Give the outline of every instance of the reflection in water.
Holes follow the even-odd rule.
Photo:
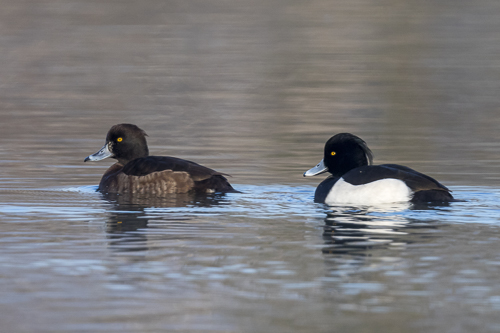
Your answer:
[[[370,207],[330,207],[325,220],[323,238],[326,245],[322,250],[326,267],[326,274],[323,287],[327,294],[331,294],[341,309],[349,311],[363,312],[390,313],[398,310],[393,293],[393,284],[384,282],[391,277],[407,284],[412,268],[417,265],[419,279],[415,279],[411,282],[427,283],[435,273],[429,273],[419,260],[409,260],[407,255],[412,249],[432,247],[441,240],[443,234],[437,235],[438,230],[448,225],[436,219],[443,207],[437,206],[415,206],[407,203],[388,206]],[[413,288],[396,291],[401,295],[412,296]]]
[[[159,197],[155,196],[139,196],[132,194],[119,194],[110,193],[106,194],[103,194],[103,198],[111,203],[121,206],[125,206],[141,208],[147,208],[154,207],[158,208],[175,207],[209,207],[219,205],[227,205],[226,194],[224,193],[205,194],[191,193],[182,193]]]
[[[155,233],[150,230],[146,232],[145,229],[165,228],[165,224],[174,229],[191,227],[196,224],[191,223],[192,217],[185,215],[181,216],[160,210],[161,214],[151,214],[151,209],[157,209],[177,207],[209,207],[228,204],[224,194],[216,194],[206,195],[190,193],[183,194],[174,194],[164,197],[139,197],[130,195],[107,194],[102,197],[114,205],[114,210],[111,210],[106,226],[107,236],[110,240],[109,245],[113,250],[121,252],[146,251],[150,249],[148,238],[155,234],[156,239],[161,236],[162,240],[169,239],[185,239],[190,237],[189,233],[179,235],[178,233]]]
[[[112,249],[120,251],[144,251],[148,250],[147,243],[147,234],[139,231],[142,229],[146,229],[148,226],[148,220],[144,218],[144,211],[141,209],[137,211],[120,211],[121,206],[116,208],[119,210],[111,212],[111,214],[106,225],[107,237],[110,241],[109,244]]]
[[[436,228],[438,226],[423,222],[422,219],[415,219],[405,215],[412,210],[431,210],[435,209],[439,210],[440,206],[420,205],[416,206],[409,203],[403,203],[399,204],[387,205],[373,207],[331,207],[331,211],[327,212],[327,216],[325,222],[323,237],[327,243],[332,245],[323,249],[323,253],[342,254],[348,253],[351,254],[366,255],[365,250],[369,249],[380,248],[401,247],[415,241],[416,234],[414,227]]]

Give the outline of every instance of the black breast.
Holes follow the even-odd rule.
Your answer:
[[[332,177],[334,176],[327,178],[318,185],[315,192],[314,202],[319,203],[324,203],[327,196],[334,185],[338,180],[340,178],[336,177]]]

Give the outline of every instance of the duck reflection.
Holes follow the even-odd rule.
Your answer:
[[[417,206],[409,203],[402,203],[388,206],[368,207],[329,207],[325,221],[323,237],[328,246],[323,249],[323,253],[342,254],[373,255],[367,250],[403,247],[410,243],[415,242],[418,237],[424,235],[429,238],[429,232],[422,232],[422,228],[431,229],[437,228],[437,225],[428,220],[415,218],[413,212],[417,210],[431,210],[440,209],[446,205],[434,206],[421,204]]]
[[[173,194],[166,196],[139,196],[132,194],[120,194],[108,193],[106,194],[102,194],[104,200],[105,200],[116,205],[139,208],[149,208],[153,207],[158,208],[183,207],[207,207],[228,204],[225,193],[204,194],[192,193],[185,193]]]
[[[155,241],[169,239],[190,238],[189,234],[180,234],[176,232],[161,232],[162,229],[185,227],[193,226],[198,224],[191,221],[195,218],[186,214],[180,214],[177,212],[170,212],[161,208],[204,208],[229,204],[224,194],[201,195],[195,194],[174,194],[171,196],[159,198],[138,197],[123,195],[109,194],[111,195],[103,195],[103,199],[112,204],[113,208],[110,213],[106,226],[107,238],[110,240],[109,245],[112,250],[122,252],[133,252],[150,250],[151,245],[151,235],[154,235]],[[158,232],[152,232],[152,229],[158,229]]]
[[[140,209],[136,211],[130,210],[123,206],[117,206],[115,211],[111,212],[111,214],[106,225],[107,237],[109,240],[109,245],[111,249],[125,252],[142,251],[148,250],[146,233],[140,231],[148,227],[148,221],[145,217],[145,213],[143,209]],[[124,209],[124,212],[119,210]]]

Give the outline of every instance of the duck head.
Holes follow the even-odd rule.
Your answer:
[[[350,133],[341,133],[333,136],[326,142],[324,150],[324,158],[313,168],[304,173],[304,177],[313,176],[326,172],[330,172],[334,177],[339,177],[351,170],[358,167],[372,164],[373,155],[371,151],[362,139]]]
[[[84,162],[89,161],[98,161],[110,157],[117,159],[120,164],[125,165],[129,162],[137,158],[149,156],[149,152],[146,139],[147,133],[135,125],[131,124],[119,124],[111,127],[107,134],[105,145],[97,152],[85,158]]]

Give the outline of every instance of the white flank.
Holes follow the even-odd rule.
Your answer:
[[[340,178],[330,191],[325,200],[325,204],[347,204],[370,205],[408,201],[411,197],[412,193],[410,189],[403,181],[395,179],[383,179],[366,184],[360,185],[352,185]]]

